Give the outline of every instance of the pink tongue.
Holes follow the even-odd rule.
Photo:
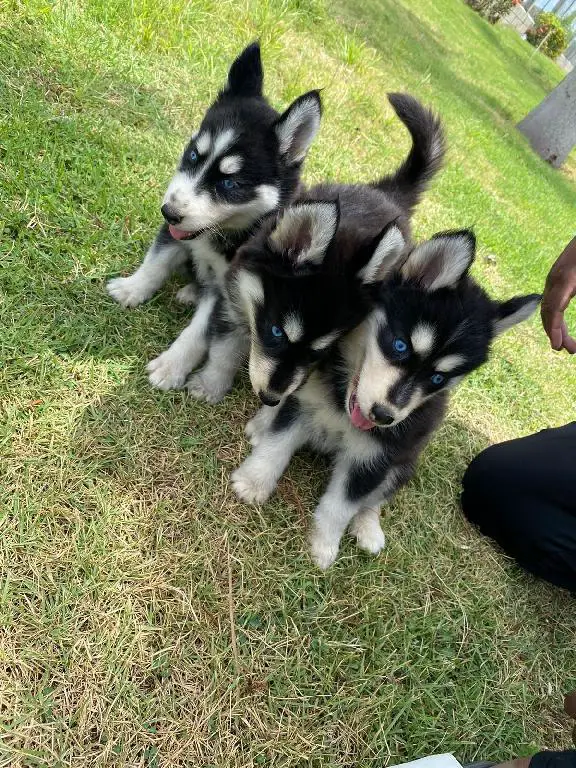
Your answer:
[[[168,226],[170,234],[173,238],[177,240],[181,240],[189,236],[192,232],[180,230],[173,226],[169,224]]]
[[[352,410],[350,414],[350,418],[354,426],[362,430],[366,431],[372,429],[375,425],[374,423],[364,417],[357,402],[355,402]]]

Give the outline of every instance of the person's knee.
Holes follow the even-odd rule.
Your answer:
[[[463,476],[461,502],[462,508],[469,521],[480,527],[483,532],[496,537],[501,528],[506,525],[504,518],[513,518],[513,524],[516,525],[517,507],[517,500],[524,495],[527,489],[526,471],[514,441],[490,446],[473,459]]]
[[[478,523],[477,518],[479,514],[486,513],[498,507],[502,499],[504,483],[509,490],[509,484],[514,474],[499,445],[495,445],[486,449],[473,459],[465,472],[462,483],[463,488],[462,499],[462,504],[465,514],[474,522]]]
[[[533,466],[521,440],[490,447],[482,452],[471,462],[464,476],[461,503],[465,516],[484,534],[494,540],[526,569],[538,576],[558,585],[573,589],[576,582],[576,569],[573,564],[576,553],[576,521],[549,498],[541,495],[542,475],[539,465]]]
[[[495,455],[497,446],[491,446],[480,453],[471,461],[464,475],[462,483],[464,490],[482,494],[491,487],[490,482],[495,473],[499,473],[498,457]]]

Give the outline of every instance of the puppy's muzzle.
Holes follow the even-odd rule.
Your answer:
[[[170,224],[174,226],[178,224],[182,221],[183,217],[171,206],[167,204],[163,204],[161,207],[161,212],[165,220]]]

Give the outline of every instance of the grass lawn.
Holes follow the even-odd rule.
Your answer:
[[[103,291],[106,277],[130,271],[139,263],[159,221],[159,201],[183,145],[240,49],[258,35],[263,43],[267,93],[279,108],[310,87],[324,87],[325,117],[307,165],[306,179],[366,180],[395,167],[409,143],[385,98],[386,90],[408,90],[442,112],[450,144],[448,166],[418,212],[414,226],[419,237],[450,227],[475,226],[480,246],[475,275],[498,296],[541,289],[548,266],[573,234],[576,206],[575,165],[556,173],[534,155],[513,126],[561,77],[560,71],[507,29],[492,28],[458,0],[338,0],[336,4],[297,0],[6,0],[0,7],[0,312],[2,422],[0,426],[0,767],[75,766],[374,768],[435,751],[453,751],[461,758],[503,758],[540,747],[568,747],[570,729],[561,711],[562,692],[576,685],[576,619],[573,600],[526,577],[462,521],[457,506],[459,480],[468,460],[486,444],[573,419],[576,368],[570,359],[550,352],[536,318],[499,341],[490,363],[466,382],[454,398],[450,418],[423,457],[419,474],[384,513],[388,545],[380,559],[370,559],[348,542],[326,577],[314,570],[305,551],[308,518],[327,475],[321,460],[298,457],[273,501],[256,512],[235,500],[227,478],[247,450],[241,428],[256,404],[245,379],[220,407],[206,407],[178,394],[150,390],[143,368],[183,328],[188,314],[172,301],[176,283],[137,311],[123,311]]]

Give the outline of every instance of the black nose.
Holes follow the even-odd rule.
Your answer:
[[[181,222],[183,217],[178,214],[171,206],[165,204],[161,206],[161,212],[166,221],[170,224],[175,225]]]
[[[378,424],[383,426],[387,426],[391,424],[395,421],[395,418],[389,410],[384,406],[377,404],[372,407],[370,414],[371,419]]]
[[[274,406],[279,405],[280,399],[269,395],[265,392],[261,391],[258,394],[260,399],[262,403],[268,406]]]

